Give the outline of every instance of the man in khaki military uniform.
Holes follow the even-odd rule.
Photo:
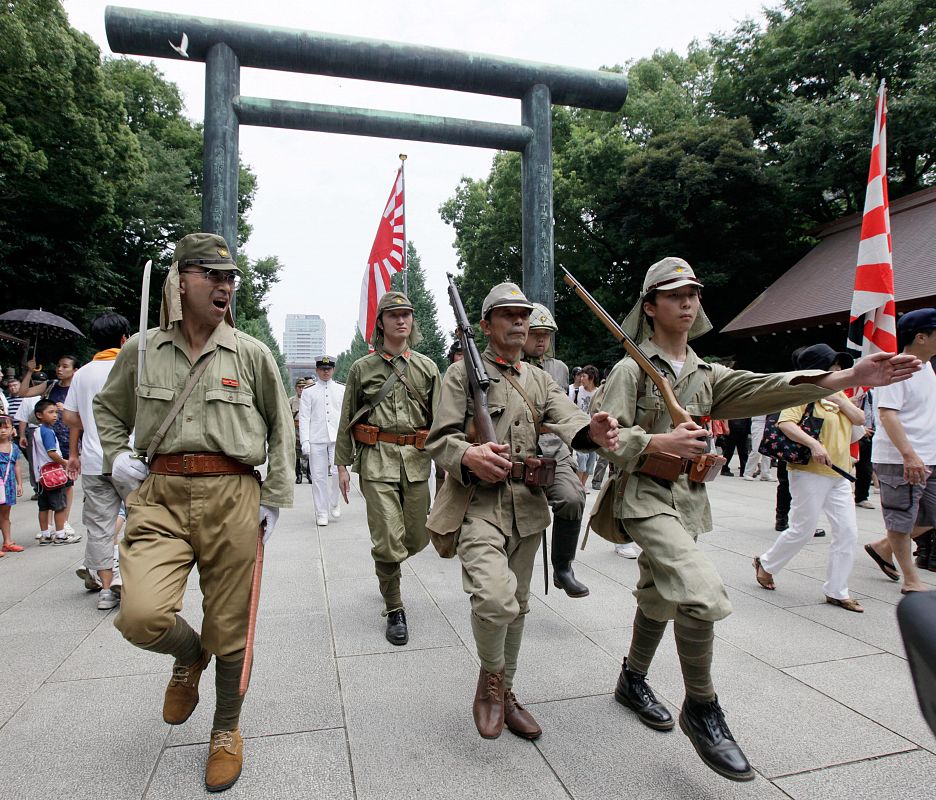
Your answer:
[[[437,366],[430,358],[411,349],[421,339],[413,317],[413,307],[406,295],[395,291],[387,293],[378,302],[375,327],[371,339],[374,351],[352,363],[346,382],[335,451],[340,490],[347,504],[350,485],[349,464],[359,475],[360,487],[365,500],[376,574],[385,605],[386,637],[394,646],[408,643],[408,628],[400,587],[401,563],[422,550],[429,541],[425,526],[430,500],[428,481],[431,467],[430,457],[422,448],[438,402],[441,380]]]
[[[311,384],[306,378],[298,378],[295,383],[295,394],[288,399],[296,431],[295,441],[296,457],[295,463],[296,485],[301,484],[304,474],[311,485],[312,481],[308,456],[302,453],[299,432],[299,415],[302,391]]]
[[[164,285],[159,327],[148,331],[143,373],[137,374],[139,334],[132,337],[120,351],[106,384],[94,400],[94,413],[104,454],[103,472],[119,482],[138,486],[127,499],[128,516],[120,553],[123,586],[121,609],[114,622],[126,639],[143,649],[174,656],[173,674],[165,695],[163,717],[168,724],[183,724],[198,703],[198,682],[213,653],[216,657],[217,699],[205,778],[208,791],[220,791],[234,784],[242,771],[243,743],[237,724],[243,699],[237,691],[245,654],[250,586],[260,528],[269,539],[281,508],[292,505],[293,486],[289,473],[294,460],[294,426],[276,362],[265,344],[233,328],[231,303],[240,275],[222,237],[200,232],[184,237],[178,244]],[[189,572],[197,564],[203,596],[204,619],[200,636],[179,614]],[[184,389],[196,378],[195,386],[174,418],[170,413]],[[254,469],[268,460],[267,476],[261,488]],[[126,447],[131,430],[135,431],[135,453]],[[146,461],[137,454],[155,450]],[[171,419],[161,441],[158,432]]]
[[[622,666],[615,693],[616,700],[634,710],[643,723],[659,731],[675,727],[669,711],[655,697],[645,678],[668,621],[672,619],[686,694],[679,722],[705,764],[722,776],[739,782],[754,779],[754,772],[728,728],[711,679],[714,623],[732,611],[718,572],[696,544],[696,536],[713,528],[705,484],[691,481],[685,472],[672,482],[640,473],[647,455],[666,452],[687,460],[706,452],[711,432],[692,421],[674,427],[659,392],[632,358],[626,357],[611,370],[600,408],[618,419],[621,431],[619,446],[604,453],[618,468],[613,489],[613,512],[627,533],[643,550],[638,558],[640,577],[634,593],[638,603],[629,653]],[[672,385],[678,401],[692,416],[724,419],[748,417],[815,400],[852,385],[874,386],[908,378],[920,365],[912,359],[882,354],[863,359],[850,369],[834,373],[812,371],[761,375],[703,362],[687,344],[712,328],[700,304],[702,285],[684,259],[666,258],[652,266],[645,277],[641,298],[622,325]]]
[[[586,597],[589,593],[588,587],[577,580],[572,568],[585,505],[585,492],[576,474],[576,462],[572,453],[559,437],[551,433],[544,433],[539,437],[538,448],[541,455],[557,460],[555,481],[544,490],[553,512],[551,559],[554,585],[563,590],[571,597]],[[553,378],[561,388],[569,385],[569,369],[565,363],[546,354],[551,345],[551,336],[559,330],[547,307],[534,303],[530,316],[529,334],[523,348],[523,360],[540,368]]]
[[[520,361],[527,336],[532,305],[514,283],[496,285],[483,301],[481,327],[490,342],[481,359],[491,379],[487,402],[498,442],[473,442],[474,409],[464,361],[453,364],[446,373],[439,405],[426,448],[447,474],[426,526],[442,540],[457,537],[457,553],[461,561],[463,588],[471,597],[471,623],[481,665],[473,708],[474,721],[482,738],[497,738],[506,724],[510,731],[523,738],[536,739],[542,731],[530,713],[520,705],[512,689],[528,605],[533,564],[540,538],[550,521],[548,498],[542,487],[525,483],[532,478],[527,460],[537,456],[537,424],[547,424],[565,445],[594,450],[599,445],[615,448],[618,424],[606,414],[586,415],[569,402],[566,392],[545,372]]]

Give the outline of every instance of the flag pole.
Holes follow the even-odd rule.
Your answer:
[[[406,215],[405,204],[406,200],[405,185],[405,161],[408,157],[404,152],[399,155],[401,163],[400,169],[401,181],[401,190],[404,200],[403,240],[403,290],[404,294],[408,295],[408,266],[406,230]]]

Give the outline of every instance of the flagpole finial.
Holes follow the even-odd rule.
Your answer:
[[[399,158],[401,161],[405,161],[407,158],[407,154],[403,153],[401,153],[399,154]]]

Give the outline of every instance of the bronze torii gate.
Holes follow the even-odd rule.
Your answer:
[[[105,11],[106,36],[112,52],[198,61],[206,63],[202,230],[222,234],[233,250],[236,246],[239,124],[253,125],[434,142],[517,151],[522,154],[522,240],[524,292],[533,300],[554,309],[551,103],[615,112],[626,99],[628,83],[622,74],[577,69],[454,50],[110,6]],[[251,67],[420,86],[521,99],[521,125],[516,125],[240,96],[240,67]]]

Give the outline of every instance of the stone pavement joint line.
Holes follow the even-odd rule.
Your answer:
[[[246,757],[243,775],[225,798],[401,800],[415,797],[538,800],[594,800],[609,797],[751,798],[751,789],[723,780],[702,765],[683,734],[650,731],[613,700],[612,690],[631,635],[637,566],[595,535],[577,555],[576,572],[593,592],[575,601],[554,589],[544,595],[539,556],[515,691],[545,730],[534,744],[505,733],[496,741],[481,740],[473,727],[471,705],[478,666],[458,561],[439,559],[431,546],[404,565],[402,587],[410,628],[410,645],[394,648],[386,640],[362,497],[353,481],[352,501],[338,521],[316,527],[309,485],[296,486],[296,508],[284,511],[267,551],[253,678],[241,721]],[[936,742],[919,713],[895,620],[898,586],[885,579],[859,548],[881,534],[880,513],[859,512],[860,539],[849,588],[867,610],[860,616],[826,605],[821,591],[829,539],[813,540],[778,578],[776,592],[765,592],[755,584],[750,559],[773,543],[774,484],[723,478],[710,485],[716,529],[700,542],[726,582],[735,613],[716,626],[714,680],[730,726],[756,769],[758,799],[882,800],[889,797],[927,796],[936,767]],[[161,721],[162,694],[171,669],[168,658],[132,648],[113,627],[114,611],[102,612],[75,574],[84,546],[40,549],[32,540],[37,506],[22,500],[12,510],[13,531],[26,551],[0,559],[0,662],[7,688],[0,698],[0,782],[4,800],[118,796],[127,800],[171,800],[206,796],[202,782],[214,700],[214,662],[201,679],[201,702],[187,723],[172,729]],[[684,692],[671,631],[666,632],[648,678],[661,701],[678,714]],[[202,624],[197,575],[192,573],[182,612],[195,628]],[[924,573],[924,580],[936,587],[936,574]]]

